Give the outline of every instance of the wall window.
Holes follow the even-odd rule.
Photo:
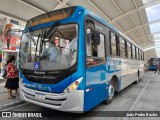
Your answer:
[[[85,31],[87,32],[86,45],[86,59],[87,67],[93,66],[99,64],[104,63],[105,61],[105,36],[101,33],[97,31],[95,31],[92,29],[89,28]]]
[[[117,47],[118,49],[116,38],[116,34],[112,32],[110,32],[110,48],[111,48],[110,52],[112,56],[117,56],[118,54],[118,52]]]

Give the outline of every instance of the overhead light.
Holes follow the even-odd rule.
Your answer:
[[[148,48],[143,49],[143,51],[146,51],[157,48],[160,48],[160,45],[156,45]]]

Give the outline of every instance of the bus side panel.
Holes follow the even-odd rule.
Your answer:
[[[110,81],[115,74],[118,79],[118,92],[134,82],[135,81],[136,81],[138,73],[138,69],[140,73],[139,77],[141,78],[144,74],[144,67],[143,69],[144,62],[142,61],[126,59],[117,57],[109,57],[108,55],[107,60],[107,65],[108,63],[107,72],[108,70],[107,75],[107,79]]]
[[[136,80],[137,76],[137,74],[138,70],[136,66],[137,66],[135,61],[132,61],[128,59],[122,59],[122,61],[121,61],[123,65],[121,67],[121,91],[123,89],[134,82]]]
[[[139,78],[140,78],[144,75],[144,71],[143,66],[144,65],[143,61],[133,60],[126,59],[122,59],[122,60],[121,62],[125,65],[121,66],[121,90],[133,83],[135,81],[136,81],[138,74],[138,69],[139,71]],[[125,77],[122,76],[125,75]]]
[[[106,78],[106,65],[99,65],[101,66],[97,66],[90,68],[86,69],[86,89],[84,99],[85,97],[84,104],[84,111],[88,111],[95,107],[97,105],[104,100],[105,94],[106,93],[107,93],[105,80]]]

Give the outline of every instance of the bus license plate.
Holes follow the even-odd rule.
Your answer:
[[[44,94],[36,93],[35,94],[35,98],[43,100],[45,100],[45,98]]]

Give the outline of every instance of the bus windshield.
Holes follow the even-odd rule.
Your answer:
[[[150,65],[159,65],[160,63],[160,59],[158,58],[152,58],[150,61]]]
[[[40,64],[40,66],[39,70],[61,70],[66,69],[72,66],[76,63],[77,57],[78,29],[78,25],[76,24],[67,24],[63,25],[58,25],[51,29],[53,26],[49,28],[38,29],[38,30],[27,32],[23,34],[20,49],[20,68],[25,69],[35,70],[34,64],[37,60]]]

